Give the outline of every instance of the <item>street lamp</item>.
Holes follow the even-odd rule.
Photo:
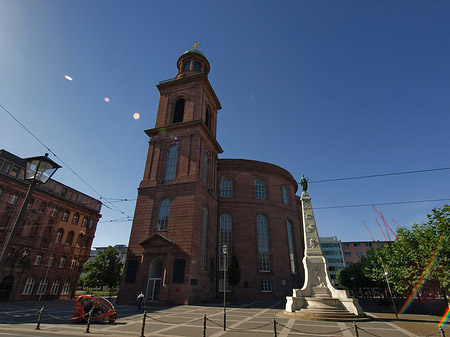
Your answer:
[[[26,196],[19,213],[12,228],[12,231],[7,239],[3,250],[0,257],[0,276],[3,272],[4,267],[8,255],[21,224],[23,217],[24,217],[26,208],[34,190],[36,184],[45,184],[51,177],[61,166],[48,158],[48,152],[43,156],[26,158],[26,163],[25,180],[29,182],[28,190]]]
[[[224,264],[223,268],[224,276],[223,288],[224,296],[224,325],[223,330],[226,331],[226,279],[227,263],[227,259],[228,247],[225,243],[222,247],[222,251],[224,256]]]
[[[390,285],[388,278],[388,273],[385,269],[385,272],[382,274],[385,276],[388,287],[388,288],[390,295],[393,306],[395,313],[396,318],[398,321],[398,316],[396,306],[393,297]]]

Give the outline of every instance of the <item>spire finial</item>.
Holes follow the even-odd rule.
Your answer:
[[[197,46],[201,44],[202,43],[200,43],[197,41],[196,40],[193,46],[191,46],[191,49],[193,49],[197,50]]]

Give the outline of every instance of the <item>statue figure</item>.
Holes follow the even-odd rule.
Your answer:
[[[300,184],[302,187],[303,191],[307,192],[309,178],[304,177],[304,176],[303,174],[300,180]]]

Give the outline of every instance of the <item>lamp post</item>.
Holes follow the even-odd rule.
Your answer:
[[[19,213],[12,228],[12,231],[7,239],[3,250],[0,257],[0,276],[3,272],[5,263],[21,224],[24,216],[27,205],[37,184],[45,184],[51,177],[61,166],[48,158],[48,154],[46,152],[45,156],[26,158],[26,163],[25,180],[29,182],[28,190],[26,196]]]
[[[388,288],[390,295],[393,306],[395,313],[396,318],[398,321],[398,316],[396,306],[393,297],[390,285],[388,278],[388,273],[385,269],[385,272],[382,274],[385,276],[388,287]]]
[[[222,247],[222,251],[224,256],[224,264],[223,268],[224,276],[223,288],[224,296],[224,325],[223,330],[226,331],[226,280],[227,262],[228,247],[225,243]]]

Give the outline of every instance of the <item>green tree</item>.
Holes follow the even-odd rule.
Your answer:
[[[107,286],[110,290],[118,285],[120,281],[122,270],[122,264],[119,257],[119,252],[117,248],[109,246],[108,248],[96,255],[93,261],[90,261],[84,264],[82,275],[80,281],[83,286],[90,287],[98,287]]]

